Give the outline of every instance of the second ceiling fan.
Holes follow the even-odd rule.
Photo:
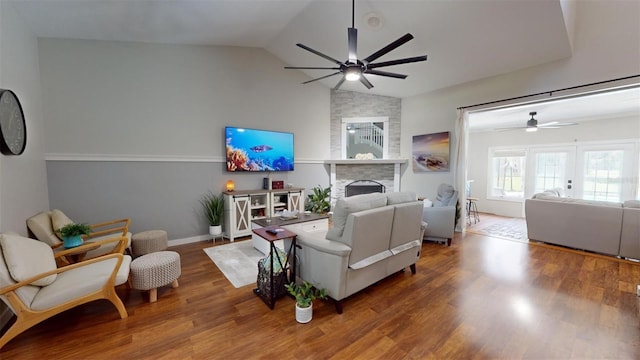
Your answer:
[[[574,122],[569,122],[563,123],[555,121],[551,122],[543,123],[539,124],[537,119],[533,118],[536,114],[537,116],[537,112],[533,111],[528,114],[532,117],[527,121],[526,126],[521,127],[517,127],[499,128],[495,130],[509,130],[524,129],[528,132],[534,132],[540,129],[554,129],[569,126],[579,125]]]
[[[299,47],[310,52],[326,59],[336,64],[336,66],[330,67],[300,67],[286,66],[285,69],[311,70],[337,70],[336,72],[304,82],[305,84],[337,75],[341,74],[342,77],[333,89],[337,89],[342,85],[345,80],[352,81],[359,80],[368,90],[374,87],[364,75],[366,74],[405,79],[407,75],[377,70],[377,68],[409,63],[427,61],[427,55],[374,63],[375,60],[413,39],[413,35],[408,33],[365,58],[360,60],[357,56],[357,30],[355,27],[355,0],[352,0],[352,25],[348,30],[348,59],[345,61],[340,61],[311,48],[300,43],[295,44]]]

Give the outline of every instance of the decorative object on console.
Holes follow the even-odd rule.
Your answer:
[[[272,181],[272,189],[284,189],[284,181],[280,180],[276,180]]]
[[[328,294],[326,289],[317,289],[311,284],[304,280],[302,284],[291,283],[284,286],[290,294],[296,298],[296,321],[300,323],[307,323],[312,320],[313,306],[313,300],[318,299],[327,299]]]
[[[334,88],[335,91],[342,85],[345,80],[350,81],[354,81],[359,80],[368,90],[374,87],[363,74],[368,74],[401,79],[405,79],[407,75],[400,74],[383,71],[373,70],[376,68],[423,61],[427,61],[427,55],[381,62],[377,63],[372,62],[390,52],[414,38],[412,34],[408,33],[362,60],[358,59],[357,54],[357,30],[355,27],[355,0],[352,0],[352,25],[348,30],[348,59],[343,62],[335,59],[300,43],[295,44],[299,47],[332,62],[338,66],[330,67],[296,67],[286,66],[285,69],[296,69],[303,70],[307,69],[338,70],[334,73],[303,82],[303,84],[327,78],[335,75],[342,74],[342,77]]]
[[[19,155],[23,153],[26,147],[26,140],[27,130],[23,111],[20,103],[15,93],[10,90],[4,89],[0,89],[0,151],[6,155]]]
[[[224,198],[221,194],[217,195],[210,191],[201,197],[200,202],[203,208],[203,213],[207,219],[209,226],[209,234],[213,236],[217,236],[222,234],[222,223],[224,215]]]
[[[71,248],[79,246],[83,243],[82,235],[89,235],[91,232],[91,227],[86,224],[78,224],[72,223],[64,226],[59,229],[58,232],[60,236],[63,240],[63,246],[66,248]]]
[[[413,172],[444,172],[450,170],[450,132],[435,133],[413,136],[412,144]]]
[[[243,171],[254,172],[289,171],[294,171],[294,133],[242,128],[226,126],[225,130],[226,156],[226,169],[230,172],[239,172]]]
[[[226,190],[229,191],[234,191],[235,189],[235,184],[233,180],[228,180],[226,183]]]

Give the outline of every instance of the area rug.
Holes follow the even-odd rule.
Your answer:
[[[467,231],[474,233],[511,240],[528,243],[528,238],[526,226],[526,222],[522,219],[507,219],[505,220],[494,223],[483,228],[469,228]]]
[[[232,243],[203,249],[208,256],[222,272],[235,288],[246,286],[250,284],[255,284],[258,275],[257,262],[262,258],[266,256],[254,248],[250,240],[245,240]]]

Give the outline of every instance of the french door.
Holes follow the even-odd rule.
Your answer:
[[[527,197],[547,189],[562,188],[565,196],[591,200],[618,202],[633,198],[633,190],[632,182],[626,180],[633,178],[634,161],[634,143],[617,143],[615,144],[597,144],[557,147],[553,148],[547,147],[531,148],[527,165],[530,170],[525,191]]]

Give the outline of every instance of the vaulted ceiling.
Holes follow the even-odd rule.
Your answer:
[[[405,34],[410,32],[416,38],[379,59],[383,61],[428,54],[428,61],[387,67],[383,70],[409,75],[405,80],[369,75],[368,79],[375,87],[368,91],[360,82],[345,82],[342,89],[397,97],[401,98],[565,58],[571,56],[572,25],[567,14],[573,11],[571,7],[563,9],[565,0],[425,0],[421,1],[383,0],[355,0],[355,26],[358,30],[358,58],[362,59]],[[331,62],[295,46],[301,43],[341,61],[347,59],[347,28],[351,26],[351,0],[113,0],[9,0],[32,31],[39,37],[254,47],[264,48],[290,66],[331,66]],[[326,75],[329,71],[305,70],[310,79]],[[339,75],[320,81],[329,88],[339,81]]]

